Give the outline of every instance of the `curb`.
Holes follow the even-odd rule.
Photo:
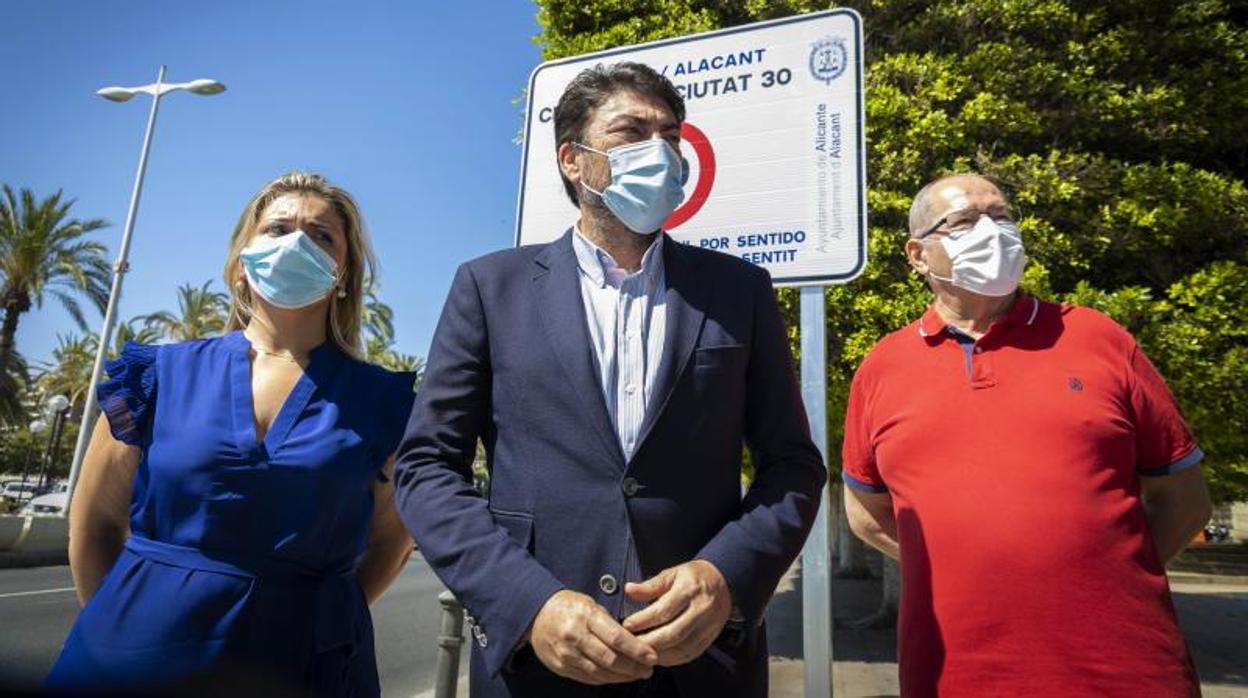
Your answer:
[[[1185,584],[1240,586],[1248,587],[1248,576],[1211,574],[1179,571],[1167,571],[1167,577],[1170,584],[1180,583]]]
[[[50,566],[59,566],[68,565],[68,550],[44,550],[42,551],[0,551],[0,569],[27,568]]]

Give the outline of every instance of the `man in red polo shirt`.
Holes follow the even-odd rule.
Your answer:
[[[900,683],[903,696],[1199,696],[1199,683],[1174,612],[1163,567],[1206,523],[1212,509],[1199,463],[1201,455],[1166,384],[1127,331],[1096,310],[1041,301],[1016,291],[1026,257],[1008,203],[995,185],[980,176],[959,175],[932,182],[915,197],[905,251],[911,267],[927,279],[935,299],[921,319],[881,340],[859,367],[850,392],[843,449],[846,506],[852,528],[864,541],[901,560],[902,594],[899,626]]]

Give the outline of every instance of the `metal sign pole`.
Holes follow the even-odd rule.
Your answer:
[[[805,694],[806,698],[832,696],[832,671],[833,667],[831,581],[829,558],[829,500],[824,489],[816,520],[802,552],[803,626],[803,645]],[[824,286],[810,286],[800,288],[800,316],[801,378],[802,396],[810,425],[811,437],[827,466],[826,349]]]
[[[116,324],[116,316],[125,275],[129,270],[128,258],[158,110],[166,66],[160,65],[143,140],[142,146],[125,225],[113,271],[112,283],[103,323],[98,337],[96,353],[68,479],[66,504],[61,513],[62,517],[68,517],[84,458],[99,415],[99,408],[96,403],[98,386],[103,374],[103,367],[109,353]]]

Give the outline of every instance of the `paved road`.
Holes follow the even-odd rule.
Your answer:
[[[38,682],[50,666],[77,610],[67,566],[30,569],[0,569],[0,686]],[[385,697],[408,698],[432,689],[440,608],[436,598],[442,587],[423,560],[416,555],[396,583],[373,609],[377,638],[379,666]],[[1248,627],[1248,586],[1218,586],[1198,584],[1174,584],[1175,602],[1201,675],[1206,698],[1236,698],[1248,696],[1248,644],[1243,643],[1243,628]],[[836,682],[841,695],[896,695],[895,635],[892,630],[852,630],[841,627],[836,633]],[[800,651],[800,582],[786,581],[769,610],[769,635],[773,656],[773,686],[775,696],[801,695]],[[838,619],[846,620],[867,615],[878,602],[878,580],[837,580],[835,591]]]
[[[78,611],[67,566],[27,569],[0,569],[0,686],[12,688],[39,683],[50,667]],[[436,641],[440,620],[437,595],[443,588],[422,558],[414,556],[401,577],[372,609],[377,639],[378,661],[385,697],[408,698],[432,688],[436,658]]]
[[[1248,634],[1248,585],[1175,582],[1171,585],[1177,613],[1199,671],[1204,698],[1248,698]],[[833,587],[833,604],[835,617],[833,682],[836,696],[870,696],[884,698],[898,695],[895,628],[891,627],[851,627],[854,621],[870,616],[879,606],[880,579],[835,579]],[[784,583],[768,609],[769,648],[772,654],[772,698],[800,698],[802,694],[801,584],[799,574],[789,589]]]
[[[1248,694],[1248,644],[1244,641],[1248,634],[1248,585],[1172,584],[1172,590],[1177,610],[1199,671],[1205,698],[1245,698]]]

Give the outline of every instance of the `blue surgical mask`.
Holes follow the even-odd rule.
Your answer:
[[[640,234],[654,234],[684,199],[683,183],[684,175],[684,164],[678,153],[664,140],[653,139],[616,147],[605,152],[574,142],[577,147],[606,156],[610,164],[611,182],[600,193],[582,182],[582,188],[600,197],[609,211],[629,229]]]
[[[286,309],[296,309],[305,307],[324,299],[337,281],[337,266],[334,259],[300,230],[278,236],[262,235],[240,252],[240,259],[250,286],[257,294],[274,306]]]

